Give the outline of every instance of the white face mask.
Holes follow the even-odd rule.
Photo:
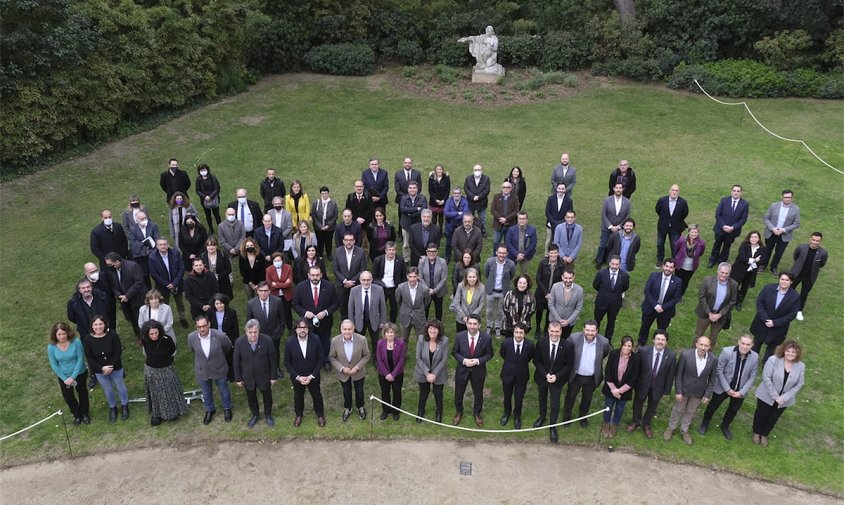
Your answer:
[[[246,197],[238,197],[237,200],[239,204],[243,204],[247,203],[247,201]]]
[[[113,219],[111,218],[106,218],[108,219],[104,219],[103,222],[105,226],[112,226],[113,222]]]
[[[87,275],[88,279],[92,282],[97,282],[99,278],[99,271],[95,271],[97,272],[94,272],[89,275]]]
[[[228,215],[227,214],[226,219],[229,222],[233,222],[236,220],[236,216],[232,215]]]
[[[475,177],[480,177],[482,175],[482,171],[478,170],[477,170],[473,172]]]
[[[146,226],[148,221],[145,219],[140,221],[137,223],[141,226]]]
[[[281,261],[274,261],[273,263],[276,269],[277,268],[281,268],[283,264],[283,262]]]
[[[199,172],[202,177],[204,177],[208,175],[208,171],[206,170],[200,170],[200,172]]]

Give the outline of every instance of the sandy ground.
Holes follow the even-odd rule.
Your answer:
[[[582,448],[510,444],[487,444],[429,441],[358,441],[352,442],[300,440],[275,444],[233,443],[187,448],[154,448],[16,467],[0,472],[0,490],[3,504],[214,504],[269,503],[278,504],[373,503],[408,504],[543,503],[624,504],[729,503],[771,505],[781,503],[793,505],[841,503],[832,498],[785,487],[689,466],[675,465],[629,454],[600,452]],[[460,476],[460,462],[472,463],[472,476]]]

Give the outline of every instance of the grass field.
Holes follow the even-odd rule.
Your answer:
[[[821,273],[806,310],[806,321],[793,323],[790,336],[803,342],[808,375],[797,405],[788,409],[775,429],[770,448],[762,449],[749,441],[754,399],[747,401],[732,428],[737,438],[727,443],[715,428],[689,448],[676,439],[670,443],[621,432],[612,443],[616,449],[745,474],[844,495],[844,435],[840,332],[844,269],[840,265],[844,225],[844,176],[822,165],[798,146],[779,141],[759,129],[739,107],[723,107],[703,97],[658,88],[605,81],[582,87],[575,95],[556,101],[496,108],[453,104],[403,95],[391,89],[383,78],[332,78],[294,74],[262,81],[250,92],[220,101],[148,132],[104,146],[94,153],[0,185],[0,435],[8,434],[64,407],[45,354],[50,324],[65,317],[65,305],[91,256],[87,240],[102,208],[124,209],[129,193],[139,193],[165,231],[164,201],[157,179],[171,155],[194,177],[197,162],[208,163],[223,185],[223,203],[233,199],[235,187],[246,186],[255,200],[265,168],[275,166],[286,183],[297,177],[313,199],[320,184],[329,185],[335,198],[344,199],[372,154],[392,173],[408,155],[425,175],[437,163],[443,163],[454,181],[462,181],[474,163],[482,163],[495,183],[503,179],[513,165],[521,166],[527,178],[531,222],[540,224],[549,186],[549,174],[564,149],[570,152],[579,176],[573,202],[587,233],[576,280],[587,289],[586,316],[592,312],[592,267],[587,263],[597,247],[599,214],[609,172],[624,157],[637,171],[639,188],[631,200],[643,246],[615,335],[637,332],[643,284],[655,261],[655,202],[675,181],[692,207],[688,222],[700,223],[705,240],[711,243],[714,208],[734,183],[743,185],[751,208],[748,229],[762,228],[761,216],[784,188],[792,188],[803,216],[794,243],[806,242],[811,231],[821,230],[832,260]],[[340,423],[340,387],[329,374],[322,380],[330,424],[319,430],[311,415],[299,430],[292,427],[292,393],[287,379],[275,387],[277,427],[246,430],[247,408],[243,391],[235,391],[235,422],[201,425],[201,404],[187,417],[154,429],[137,403],[128,422],[107,423],[105,401],[99,388],[92,392],[93,425],[68,428],[75,455],[155,445],[205,443],[223,440],[266,441],[290,437],[357,438],[499,439],[524,443],[547,443],[547,433],[478,435],[418,425],[411,420]],[[844,103],[803,100],[753,100],[749,103],[763,124],[785,137],[803,139],[830,164],[844,170]],[[0,444],[3,465],[67,457],[67,444],[61,422],[51,422]],[[694,326],[693,301],[681,306],[670,330],[672,348],[688,347]],[[499,357],[490,366],[485,414],[491,426],[501,414]],[[750,327],[757,286],[718,343],[727,345]],[[124,358],[131,398],[143,395],[141,353],[128,348]],[[595,444],[599,421],[586,430],[576,427],[560,432],[563,444]],[[195,388],[190,352],[178,352],[176,364],[185,387]],[[529,385],[523,422],[530,424],[537,414],[535,385]],[[414,411],[418,391],[409,374],[405,383],[405,409]],[[655,429],[664,429],[671,400],[662,403]],[[119,331],[128,345],[130,329],[119,313]],[[234,306],[242,313],[245,301],[237,282]],[[446,418],[453,413],[452,388],[446,388]],[[373,368],[367,380],[367,393],[378,394]],[[705,275],[703,269],[691,281],[694,290]],[[453,316],[446,314],[446,328],[452,337]],[[595,396],[594,410],[604,405],[600,393]],[[759,285],[774,280],[762,273]]]

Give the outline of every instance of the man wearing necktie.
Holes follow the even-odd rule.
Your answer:
[[[348,305],[348,318],[354,322],[356,332],[361,335],[369,335],[372,353],[370,354],[375,355],[375,350],[381,327],[387,322],[386,303],[384,292],[382,287],[373,283],[373,274],[369,271],[363,271],[360,275],[360,284],[351,289]]]
[[[456,334],[452,355],[458,363],[455,374],[455,394],[454,398],[456,414],[453,419],[454,426],[460,424],[463,414],[463,399],[467,385],[471,383],[474,400],[473,407],[473,413],[475,422],[478,427],[483,427],[482,409],[483,405],[483,388],[486,376],[486,363],[493,357],[492,342],[489,333],[480,331],[480,316],[472,314],[466,320],[467,330]]]
[[[503,360],[500,376],[502,383],[504,399],[503,398],[504,412],[500,422],[501,426],[506,426],[512,412],[514,419],[514,429],[521,429],[521,418],[523,401],[528,381],[530,377],[529,366],[534,354],[534,344],[526,338],[527,327],[522,323],[515,323],[513,330],[513,337],[504,339],[500,346],[499,353]],[[510,406],[514,395],[515,397],[515,410]]]
[[[271,339],[268,335],[260,332],[260,323],[255,319],[250,319],[245,326],[245,335],[238,338],[234,345],[233,356],[234,377],[237,385],[245,389],[251,416],[247,423],[247,427],[254,428],[260,413],[257,395],[257,390],[261,392],[263,401],[265,421],[269,427],[275,426],[272,414],[273,401],[271,387],[277,382],[279,366],[278,358]]]
[[[270,336],[273,344],[276,355],[276,363],[280,362],[281,339],[286,322],[284,309],[280,298],[271,294],[270,285],[265,281],[261,281],[257,286],[257,297],[253,298],[247,302],[247,319],[253,319],[257,320],[263,333]],[[283,377],[283,373],[279,376]]]
[[[671,258],[663,260],[662,271],[650,273],[644,289],[644,299],[641,305],[642,320],[638,336],[638,345],[642,346],[646,343],[652,324],[656,319],[658,329],[667,329],[675,313],[676,304],[682,299],[682,282],[674,275],[675,263]]]
[[[411,158],[407,157],[403,159],[403,169],[397,171],[394,175],[395,202],[399,207],[403,199],[408,193],[408,186],[410,182],[415,182],[418,188],[422,188],[422,181],[420,172],[412,167],[413,162]],[[398,217],[398,221],[401,221],[402,214],[399,208]]]
[[[667,347],[668,333],[664,330],[657,330],[653,337],[653,345],[640,347],[638,351],[640,358],[640,365],[639,374],[634,387],[635,392],[632,411],[632,422],[627,426],[626,433],[632,433],[641,425],[647,438],[654,438],[651,423],[656,413],[661,398],[665,395],[670,394],[674,381],[676,362],[675,352]],[[643,416],[643,408],[646,401],[648,404]]]
[[[608,320],[603,335],[611,341],[614,334],[615,322],[623,303],[623,295],[629,287],[629,274],[620,269],[620,256],[614,255],[609,258],[608,267],[601,270],[596,274],[592,284],[597,293],[594,306],[594,318],[598,323],[600,332],[600,324],[606,314]]]
[[[539,416],[532,426],[537,428],[545,425],[548,401],[550,395],[550,424],[556,424],[558,419],[560,407],[560,401],[563,388],[567,382],[573,361],[572,345],[568,340],[562,338],[562,327],[558,321],[551,321],[548,328],[548,336],[542,338],[537,342],[534,355],[534,363],[535,367],[534,380],[538,386]],[[558,442],[558,436],[556,427],[551,427],[550,432],[550,440],[553,444]]]
[[[715,237],[707,268],[711,268],[717,263],[727,261],[732,243],[740,235],[742,227],[748,218],[749,203],[742,198],[742,187],[738,185],[733,185],[730,196],[722,198],[715,212],[715,224],[713,228]]]

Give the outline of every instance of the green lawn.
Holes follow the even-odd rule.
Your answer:
[[[692,207],[688,222],[699,223],[710,242],[714,208],[734,183],[742,184],[752,209],[748,229],[762,228],[761,216],[784,188],[793,188],[803,223],[794,240],[805,243],[811,231],[821,230],[832,260],[822,272],[806,310],[806,322],[793,324],[790,336],[804,343],[808,373],[798,404],[784,414],[766,451],[750,443],[750,428],[754,399],[747,401],[732,428],[737,437],[728,444],[715,428],[692,446],[620,433],[612,443],[618,449],[735,472],[844,495],[844,425],[840,419],[844,409],[837,330],[844,322],[840,312],[844,270],[838,266],[844,227],[844,176],[825,167],[795,145],[776,140],[757,127],[740,108],[720,106],[702,96],[613,82],[586,88],[565,100],[496,108],[460,105],[400,95],[378,78],[335,78],[295,75],[264,80],[250,92],[220,101],[148,132],[104,146],[93,153],[3,185],[0,206],[0,435],[10,433],[64,407],[44,353],[51,323],[65,318],[65,304],[90,256],[87,239],[102,207],[122,210],[130,193],[139,193],[165,234],[164,205],[157,178],[172,155],[194,176],[196,163],[207,162],[223,184],[224,202],[232,200],[235,188],[243,184],[257,200],[259,183],[267,166],[276,166],[286,183],[297,177],[313,199],[322,183],[329,185],[335,198],[343,199],[372,154],[392,173],[409,154],[425,175],[437,163],[443,163],[454,181],[462,181],[474,163],[482,163],[495,182],[502,180],[514,164],[523,168],[529,187],[528,209],[533,223],[541,223],[551,168],[568,149],[579,174],[574,202],[587,235],[576,280],[589,292],[585,314],[592,314],[591,259],[597,244],[600,203],[605,195],[608,173],[624,157],[637,171],[639,188],[631,200],[643,244],[616,336],[638,331],[641,291],[655,259],[655,201],[676,181]],[[92,392],[93,425],[68,428],[75,455],[146,446],[212,442],[222,440],[273,440],[287,437],[350,438],[459,438],[547,443],[547,432],[482,436],[417,424],[410,420],[340,423],[340,387],[329,374],[322,380],[329,417],[328,428],[318,429],[311,415],[298,430],[292,428],[292,393],[287,379],[275,387],[277,427],[246,430],[247,409],[244,393],[235,391],[235,421],[202,426],[199,403],[185,419],[153,429],[138,405],[127,422],[107,423],[102,391]],[[752,100],[750,105],[761,121],[782,136],[804,139],[827,162],[844,170],[844,103],[806,100]],[[62,422],[54,420],[0,445],[3,465],[68,457]],[[689,346],[694,324],[693,301],[683,305],[670,330],[674,349]],[[491,363],[485,416],[493,427],[501,413],[499,358]],[[142,357],[129,348],[124,362],[132,398],[142,395]],[[754,313],[750,301],[718,341],[728,343],[748,329]],[[563,444],[595,444],[599,421],[588,430],[576,427],[560,432]],[[178,352],[177,365],[185,387],[195,388],[190,352]],[[524,422],[528,426],[536,416],[536,386],[529,386]],[[418,390],[408,375],[404,407],[414,411]],[[665,427],[670,399],[661,406],[656,431]],[[377,379],[371,369],[366,391],[377,395]],[[453,415],[451,388],[446,388],[446,417]],[[118,313],[120,333],[128,345],[128,326]],[[236,288],[235,308],[244,308],[243,292]],[[446,329],[453,336],[453,317],[446,315]],[[698,272],[692,282],[694,290],[705,274]],[[599,409],[604,399],[597,393],[593,407]],[[774,279],[763,273],[762,284]]]

